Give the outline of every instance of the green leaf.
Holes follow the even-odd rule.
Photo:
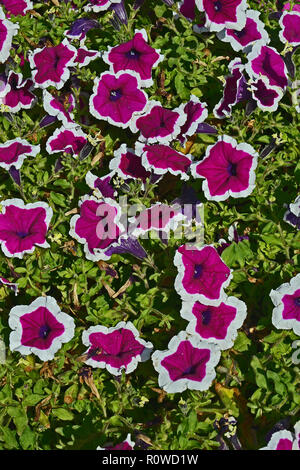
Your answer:
[[[238,243],[232,242],[230,246],[223,251],[221,256],[223,260],[229,267],[234,266],[237,262],[242,268],[245,264],[245,261],[253,257],[253,252],[251,251],[250,244],[248,240],[243,240]]]
[[[36,394],[30,394],[32,395],[28,395],[23,401],[23,405],[26,406],[33,406],[37,404],[39,402],[44,398],[42,395]]]
[[[52,410],[52,415],[56,417],[61,420],[65,421],[69,420],[73,420],[74,416],[72,412],[69,411],[64,408],[57,408]]]
[[[32,431],[29,427],[26,427],[26,428],[19,438],[22,449],[26,450],[27,449],[33,449],[34,447],[35,442],[36,438],[36,433]]]

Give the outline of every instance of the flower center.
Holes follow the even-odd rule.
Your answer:
[[[194,276],[192,276],[196,279],[200,278],[202,273],[203,269],[202,265],[198,264],[197,263],[194,267]]]
[[[295,299],[294,297],[294,302],[296,306],[300,307],[300,297],[296,297]]]
[[[217,12],[221,11],[222,7],[222,5],[221,1],[217,0],[219,1],[215,1],[214,4],[214,10]]]
[[[132,59],[139,59],[140,55],[140,52],[138,51],[134,48],[131,49],[125,54],[127,58]]]
[[[246,29],[245,28],[240,31],[235,31],[234,34],[236,36],[239,38],[243,37],[246,33]]]
[[[51,328],[46,324],[44,325],[42,325],[39,330],[39,337],[43,339],[46,339],[51,331]]]
[[[230,162],[227,168],[228,173],[232,176],[237,176],[237,164],[235,163]]]
[[[122,96],[122,92],[121,89],[114,89],[116,90],[111,90],[110,93],[110,99],[111,101],[115,101],[119,100]]]
[[[19,238],[23,239],[27,237],[29,234],[29,233],[21,231],[19,232],[16,233],[16,234]]]
[[[202,317],[202,324],[206,326],[210,323],[211,319],[211,311],[208,309],[207,309],[201,313]]]
[[[194,374],[195,372],[195,365],[192,365],[186,369],[182,374],[183,376],[186,375]]]

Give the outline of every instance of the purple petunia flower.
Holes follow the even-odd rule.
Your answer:
[[[8,107],[10,112],[15,113],[22,109],[29,109],[33,106],[37,99],[35,95],[30,91],[34,88],[34,83],[31,79],[27,79],[23,81],[23,75],[20,73],[15,73],[14,71],[10,71],[7,78],[6,85],[6,91],[4,95],[1,94],[1,103]]]
[[[46,241],[46,235],[53,213],[52,209],[44,202],[39,201],[34,203],[26,204],[20,199],[8,199],[4,201],[0,201],[2,208],[2,212],[0,215],[0,238],[1,248],[6,257],[12,257],[23,258],[25,253],[33,253],[35,246],[47,248],[50,246]]]
[[[96,58],[101,57],[101,53],[99,51],[87,49],[85,46],[81,46],[81,47],[77,49],[77,54],[75,59],[75,63],[79,66],[79,68],[86,66],[93,60],[98,59]]]
[[[143,259],[147,257],[147,253],[135,237],[129,236],[125,236],[121,235],[118,241],[118,244],[111,247],[105,252],[106,256],[110,257],[114,254],[130,254],[134,256],[139,259]]]
[[[236,58],[229,63],[228,67],[230,74],[225,77],[225,84],[224,89],[223,96],[218,104],[214,108],[213,112],[216,118],[221,119],[225,118],[230,116],[232,111],[232,107],[239,102],[250,98],[251,94],[248,90],[248,84],[243,72],[245,67],[242,63],[240,58]]]
[[[179,107],[173,110],[167,109],[161,106],[160,102],[151,99],[148,103],[143,116],[138,116],[133,119],[131,123],[130,128],[133,133],[140,132],[139,140],[149,143],[147,144],[158,142],[161,144],[167,144],[172,140],[176,138],[180,132],[182,127],[188,118],[184,111],[182,106]]]
[[[31,69],[32,69],[32,76],[36,86],[42,88],[46,88],[51,85],[58,89],[61,89],[70,76],[69,67],[76,65],[75,61],[77,54],[77,49],[69,43],[69,41],[65,38],[61,43],[56,46],[48,47],[38,48],[33,51],[31,51],[28,57]]]
[[[98,450],[133,450],[135,443],[131,440],[131,436],[132,435],[128,434],[126,440],[114,446],[107,445],[104,447],[103,448],[99,446],[95,449]]]
[[[198,130],[199,125],[207,118],[208,114],[207,105],[205,102],[201,102],[195,95],[190,95],[190,101],[186,103],[181,105],[182,110],[186,116],[186,121],[181,127],[180,135],[177,137],[180,141],[181,145],[185,143],[188,137],[194,135]]]
[[[146,170],[151,171],[158,175],[162,175],[168,172],[176,176],[180,175],[181,179],[185,180],[189,179],[189,175],[187,173],[191,165],[192,160],[192,156],[188,154],[183,154],[166,145],[155,144],[151,145],[144,144],[140,142],[136,142],[135,151],[137,155],[141,156],[142,160],[142,164]]]
[[[174,263],[178,270],[174,285],[175,289],[183,300],[192,301],[198,301],[207,305],[218,306],[225,299],[225,295],[223,291],[229,284],[232,277],[231,271],[221,259],[216,249],[210,245],[206,245],[199,249],[190,247],[186,245],[183,245],[178,248],[174,258]]]
[[[71,39],[77,39],[79,40],[81,45],[83,44],[86,38],[86,34],[89,30],[93,29],[97,29],[101,28],[101,26],[99,22],[94,19],[88,18],[77,18],[72,24],[69,30],[68,30],[64,33],[66,37],[70,38]]]
[[[110,6],[114,4],[121,3],[122,0],[90,0],[89,4],[86,6],[84,8],[85,11],[89,11],[98,12],[107,10]]]
[[[18,295],[19,291],[19,288],[17,283],[13,283],[9,281],[5,278],[0,276],[0,283],[4,285],[5,286],[7,286],[14,291],[15,295]]]
[[[114,158],[110,161],[109,168],[118,175],[125,180],[130,179],[140,179],[144,184],[148,178],[150,178],[151,172],[147,171],[142,164],[140,156],[136,155],[133,149],[127,148],[126,144],[122,144],[119,149],[114,152]]]
[[[275,86],[270,85],[268,80],[265,76],[261,76],[261,78],[251,82],[251,86],[250,88],[252,93],[252,97],[256,102],[258,107],[264,111],[272,112],[277,110],[279,103],[283,96],[282,88]]]
[[[127,42],[114,47],[109,47],[107,52],[104,52],[102,57],[105,62],[110,65],[110,71],[116,73],[123,70],[131,70],[139,74],[141,86],[148,87],[153,84],[152,75],[152,69],[158,65],[164,58],[164,56],[160,54],[160,50],[157,50],[148,45],[148,40],[146,31],[143,29],[141,30],[136,30],[133,39]]]
[[[273,432],[267,446],[260,449],[261,450],[300,450],[300,420],[294,426],[294,434],[286,429],[275,432]]]
[[[194,178],[205,178],[202,187],[205,195],[208,200],[224,201],[231,196],[235,198],[241,197],[245,197],[252,193],[255,186],[255,171],[258,155],[251,145],[245,143],[237,144],[236,140],[228,136],[224,135],[219,137],[217,143],[208,147],[204,159],[199,163],[194,163],[191,167],[191,172]]]
[[[208,389],[216,375],[214,367],[218,364],[220,357],[220,349],[215,345],[204,342],[195,336],[190,336],[186,331],[181,331],[178,335],[173,337],[168,344],[168,350],[162,351],[155,351],[152,356],[153,365],[155,369],[159,374],[158,382],[160,387],[164,389],[167,393],[173,393],[182,392],[187,389],[204,391]]]
[[[288,43],[293,46],[296,46],[300,44],[300,11],[294,11],[290,12],[284,12],[279,21],[281,27],[281,31],[279,32],[279,36],[280,40],[284,43]]]
[[[272,322],[277,329],[293,329],[294,333],[300,336],[300,274],[298,274],[289,281],[291,282],[283,284],[275,290],[271,289],[270,296],[275,307],[272,314]]]
[[[179,222],[185,220],[184,216],[179,205],[175,205],[171,206],[158,202],[151,207],[143,210],[138,216],[130,218],[129,221],[131,225],[130,228],[130,232],[133,236],[138,237],[152,230],[166,234],[171,230],[175,231],[179,223]]]
[[[7,21],[5,14],[0,6],[0,63],[4,63],[8,59],[12,45],[13,36],[17,34],[19,28],[19,24],[15,24],[8,20]]]
[[[300,230],[300,195],[295,199],[294,203],[289,204],[288,209],[285,213],[284,216],[283,220],[299,230]]]
[[[288,84],[288,72],[284,61],[281,55],[274,48],[264,45],[256,44],[249,55],[247,56],[248,62],[245,67],[249,76],[253,78],[259,78],[262,76],[266,77],[269,81],[270,85],[281,87],[283,90]]]
[[[79,125],[74,121],[74,117],[72,112],[75,107],[75,99],[73,93],[68,96],[64,94],[58,97],[55,97],[46,90],[43,90],[43,105],[45,110],[49,115],[54,117],[62,122],[65,128],[73,128]],[[68,109],[66,109],[65,104],[67,101]]]
[[[82,339],[83,344],[88,347],[87,353],[88,359],[84,362],[92,367],[105,368],[112,374],[117,376],[122,374],[123,370],[127,375],[135,370],[139,362],[148,360],[150,356],[153,346],[151,342],[146,342],[139,337],[139,332],[130,321],[126,323],[122,321],[118,323],[115,327],[108,328],[102,325],[94,326],[83,332]]]
[[[80,127],[67,129],[63,126],[55,130],[52,136],[50,136],[46,143],[46,149],[49,154],[64,152],[72,154],[73,157],[77,156],[81,151],[87,142],[87,138],[86,134],[82,131]]]
[[[218,32],[225,28],[232,28],[237,30],[241,30],[245,27],[246,19],[247,0],[196,0],[196,4],[200,12],[205,12],[206,17],[205,28],[208,28],[211,32],[215,31]]]
[[[229,42],[234,50],[237,51],[243,50],[244,52],[248,50],[254,44],[268,44],[270,40],[268,34],[264,28],[264,23],[259,20],[260,12],[253,10],[246,10],[246,22],[245,26],[242,30],[230,29],[225,29],[217,33],[219,39],[225,42]]]
[[[134,116],[143,112],[147,103],[147,95],[140,88],[141,86],[139,77],[132,72],[119,72],[116,74],[105,72],[101,74],[100,78],[95,79],[93,93],[90,98],[90,113],[98,119],[106,120],[111,124],[119,127],[126,128],[129,126]]]
[[[112,172],[101,177],[98,177],[89,171],[86,175],[85,179],[88,186],[95,191],[96,195],[100,193],[100,197],[104,197],[104,198],[108,197],[113,199],[117,194],[117,192],[111,183],[112,179],[112,176],[116,173]]]
[[[62,344],[70,341],[74,335],[75,325],[73,318],[60,310],[55,298],[48,296],[38,298],[29,305],[16,306],[11,309],[8,322],[11,329],[14,330],[10,335],[10,349],[18,352],[23,355],[27,355],[32,353],[36,355],[43,361],[47,361],[53,359],[56,352],[58,351]]]
[[[187,301],[183,302],[180,315],[190,323],[185,330],[192,335],[199,335],[200,338],[208,342],[217,344],[220,349],[227,349],[232,347],[237,335],[237,330],[242,326],[247,314],[247,308],[245,303],[234,297],[228,297],[218,306],[207,306],[198,301],[194,302]]]
[[[24,139],[17,138],[7,141],[0,145],[0,167],[4,168],[8,171],[13,165],[16,169],[20,169],[22,165],[25,158],[29,156],[35,157],[40,151],[40,145],[32,145]]]
[[[104,253],[109,248],[118,244],[119,236],[125,230],[120,221],[121,213],[121,208],[116,202],[109,198],[104,198],[100,200],[93,196],[83,196],[79,204],[80,206],[80,215],[74,215],[70,221],[70,235],[84,245],[84,251],[87,259],[94,261],[105,260],[110,258]]]
[[[191,21],[194,21],[196,17],[196,11],[195,13],[196,8],[196,4],[195,0],[181,0],[178,5],[179,6],[179,10],[181,14]]]
[[[11,15],[15,16],[19,15],[21,16],[25,16],[28,10],[32,10],[33,6],[32,1],[28,0],[1,0],[1,4],[3,4],[7,12],[7,15],[8,19]]]

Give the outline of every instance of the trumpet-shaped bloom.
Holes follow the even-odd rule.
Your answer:
[[[36,355],[43,361],[47,361],[53,359],[55,354],[60,348],[62,344],[70,341],[74,335],[75,325],[73,318],[60,310],[55,298],[48,296],[38,298],[29,305],[24,305],[13,307],[10,312],[9,317],[9,326],[13,331],[10,335],[10,349],[18,352],[23,355],[27,355],[32,353]]]
[[[8,171],[13,165],[16,169],[20,169],[22,165],[25,158],[31,156],[35,157],[40,151],[40,145],[32,145],[24,139],[16,138],[17,139],[10,140],[0,145],[0,167],[4,168]]]
[[[194,302],[187,301],[183,302],[182,308],[180,313],[183,318],[190,322],[186,330],[189,334],[198,335],[202,339],[210,343],[214,343],[218,345],[220,349],[227,349],[233,346],[234,341],[237,336],[237,330],[242,326],[247,314],[247,308],[244,302],[234,297],[228,297],[218,306],[208,306],[203,304],[198,301]]]
[[[34,82],[30,79],[23,80],[23,75],[20,73],[15,73],[14,71],[10,71],[7,78],[7,85],[6,92],[1,101],[3,104],[9,108],[9,112],[15,113],[22,109],[30,109],[34,104],[36,100],[36,96],[31,92],[34,86]]]
[[[46,144],[46,149],[49,154],[59,153],[64,152],[72,154],[73,156],[77,156],[81,151],[87,142],[87,138],[85,133],[79,128],[73,128],[67,129],[63,126],[60,128],[55,130],[52,136],[49,137]]]
[[[300,336],[300,273],[291,279],[289,283],[284,283],[275,290],[271,289],[270,296],[275,307],[272,313],[272,322],[277,329],[293,329],[294,333]]]
[[[168,350],[162,351],[155,351],[152,356],[153,365],[155,369],[159,374],[158,382],[160,387],[164,389],[167,393],[173,393],[182,392],[187,389],[204,391],[208,389],[216,375],[215,368],[220,358],[220,351],[217,346],[200,340],[198,337],[189,335],[186,331],[181,331],[178,335],[173,337],[168,344]]]
[[[143,112],[147,103],[147,95],[140,89],[141,85],[138,76],[132,72],[119,72],[116,74],[105,72],[101,74],[100,78],[96,79],[94,84],[93,93],[90,98],[90,111],[92,115],[98,119],[108,121],[109,123],[119,127],[125,128],[129,126],[134,116]]]
[[[20,199],[10,199],[0,202],[3,209],[0,215],[0,238],[1,248],[6,257],[12,257],[23,258],[25,253],[31,253],[35,250],[35,245],[45,248],[50,247],[46,240],[46,235],[53,213],[51,208],[46,203],[41,201],[34,203],[26,204]]]
[[[109,198],[104,198],[101,200],[93,196],[84,196],[80,202],[80,215],[75,215],[71,218],[70,225],[70,235],[84,245],[84,251],[87,259],[94,261],[109,259],[105,252],[109,248],[118,244],[119,236],[124,231],[124,227],[120,222],[121,212],[121,208],[116,202]]]
[[[116,73],[120,71],[131,70],[138,74],[140,78],[140,82],[142,86],[148,87],[153,84],[152,75],[152,69],[156,67],[164,58],[164,56],[160,54],[160,50],[157,50],[148,45],[148,40],[146,31],[143,29],[141,30],[136,30],[133,39],[127,42],[114,47],[109,47],[107,52],[104,52],[103,57],[102,57],[105,62],[110,65],[111,72]]]
[[[74,95],[70,94],[69,96],[64,94],[58,97],[55,97],[46,90],[43,90],[43,105],[45,110],[49,115],[54,117],[62,122],[65,128],[72,128],[78,126],[78,124],[74,122],[74,117],[72,112],[75,107],[75,102]]]
[[[284,43],[288,43],[293,46],[298,46],[300,43],[300,11],[290,11],[292,12],[286,11],[288,12],[284,12],[279,21],[280,27],[281,25],[281,30],[279,34],[280,40]]]
[[[178,270],[174,285],[175,289],[182,299],[193,302],[198,301],[206,305],[219,306],[225,299],[224,289],[228,286],[232,277],[231,271],[221,259],[216,249],[210,245],[206,245],[199,249],[187,245],[183,245],[178,248],[174,258],[174,263]]]
[[[32,10],[33,6],[32,1],[28,0],[1,0],[1,4],[3,4],[7,12],[7,16],[10,17],[11,15],[15,16],[19,15],[21,16],[25,16],[28,10]]]
[[[288,84],[288,72],[284,61],[281,55],[277,51],[277,50],[271,47],[257,43],[254,46],[251,52],[248,56],[248,62],[246,65],[246,70],[250,77],[255,78],[259,78],[262,76],[266,77],[272,86],[277,86],[283,89],[285,89]]]
[[[0,6],[0,63],[4,63],[8,59],[12,45],[13,36],[17,34],[19,28],[19,24],[15,24],[8,20],[7,21],[5,14]]]
[[[32,76],[36,86],[42,88],[46,88],[51,85],[59,89],[61,89],[70,76],[70,72],[69,67],[76,65],[75,61],[77,54],[77,49],[69,43],[69,41],[65,38],[61,43],[56,46],[40,48],[38,48],[31,52],[28,57],[32,72]]]
[[[246,21],[247,0],[196,0],[196,5],[201,12],[205,12],[206,19],[205,26],[210,31],[220,31],[225,28],[233,28],[237,30],[240,30],[244,28]]]
[[[277,110],[279,102],[283,96],[283,92],[281,87],[275,86],[270,85],[266,77],[262,76],[262,77],[251,83],[252,98],[256,101],[258,107],[264,111],[272,112]]]
[[[110,162],[110,170],[114,172],[124,179],[140,179],[145,183],[147,178],[150,178],[151,172],[147,171],[142,164],[141,157],[135,154],[134,150],[130,148],[127,148],[126,144],[122,144],[119,149],[114,152],[114,158]]]
[[[284,216],[284,221],[295,227],[299,230],[300,230],[300,194],[295,200],[293,203],[289,204],[288,209],[285,213]]]
[[[101,197],[103,197],[114,198],[117,194],[117,192],[111,183],[114,172],[112,172],[108,174],[101,177],[98,177],[89,171],[86,175],[85,179],[88,186],[96,192],[96,193],[99,192]]]
[[[188,137],[194,135],[197,131],[200,124],[208,117],[208,113],[206,106],[208,105],[204,102],[203,103],[194,95],[190,95],[190,101],[182,105],[183,112],[186,116],[186,121],[181,127],[180,135],[178,137],[181,143],[184,144]]]
[[[208,147],[204,159],[199,163],[194,163],[191,168],[191,172],[194,178],[205,178],[202,187],[205,195],[208,200],[224,201],[230,196],[235,198],[248,196],[253,190],[255,186],[255,169],[257,165],[257,159],[258,155],[251,145],[245,143],[239,144],[231,137],[224,135],[219,137],[218,142],[213,145]]]
[[[120,322],[114,327],[108,328],[101,325],[94,326],[83,332],[82,341],[84,345],[88,347],[86,353],[88,357],[85,362],[92,367],[105,368],[112,374],[117,376],[122,374],[123,370],[127,375],[135,370],[139,362],[148,360],[153,347],[152,343],[146,342],[140,338],[138,331],[131,322]]]

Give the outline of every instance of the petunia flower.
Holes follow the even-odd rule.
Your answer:
[[[205,12],[206,19],[205,26],[207,28],[212,32],[218,32],[225,28],[230,28],[238,30],[242,30],[246,23],[246,18],[247,0],[196,0],[196,5],[200,12]]]
[[[106,368],[108,372],[116,376],[121,375],[123,370],[127,374],[131,373],[136,369],[139,362],[148,360],[150,356],[153,346],[151,342],[147,342],[141,339],[138,331],[131,322],[125,322],[121,321],[114,327],[108,328],[101,325],[93,326],[83,332],[82,339],[83,344],[88,347],[86,352],[88,359],[84,362],[93,367],[102,368]]]
[[[102,73],[100,77],[95,79],[93,93],[90,98],[90,113],[98,119],[107,121],[111,124],[119,127],[126,128],[129,126],[134,116],[143,112],[147,103],[147,95],[142,91],[139,77],[131,71],[129,72],[120,72],[113,74],[106,72]]]
[[[32,10],[33,6],[32,1],[28,0],[1,0],[1,4],[3,4],[7,12],[7,15],[8,19],[11,15],[15,16],[19,15],[21,16],[25,16],[28,10]]]
[[[5,278],[0,276],[0,283],[4,285],[5,286],[7,286],[14,291],[15,295],[18,295],[19,291],[19,288],[17,283],[13,283],[9,281]]]
[[[250,48],[255,44],[268,44],[270,40],[268,34],[264,28],[264,24],[260,19],[259,21],[260,12],[250,9],[246,11],[246,23],[244,28],[240,30],[232,29],[225,29],[217,33],[217,37],[221,40],[225,42],[229,42],[235,51],[246,51]]]
[[[123,0],[90,0],[88,6],[87,4],[84,8],[85,11],[91,11],[96,12],[105,11],[113,4],[119,3]]]
[[[110,20],[113,25],[115,21],[123,25],[127,25],[128,23],[128,17],[127,12],[125,6],[124,0],[120,0],[122,1],[119,3],[112,3],[109,8],[109,10],[114,12],[114,14],[113,19]],[[116,29],[119,30],[118,26]]]
[[[8,171],[13,165],[16,169],[20,169],[22,165],[25,158],[29,156],[35,157],[40,151],[40,145],[32,145],[24,139],[17,138],[7,141],[0,145],[0,167],[4,168]]]
[[[148,208],[143,210],[135,217],[129,218],[130,226],[130,234],[136,237],[138,237],[150,231],[156,231],[165,234],[169,233],[171,230],[175,231],[179,223],[185,219],[183,214],[179,205],[170,206],[159,202]]]
[[[80,215],[76,214],[70,219],[70,235],[84,245],[84,251],[87,259],[94,261],[105,260],[110,258],[104,252],[109,248],[118,244],[119,237],[124,230],[124,228],[120,221],[121,215],[121,208],[116,202],[109,198],[104,198],[101,200],[93,196],[83,196],[80,201]]]
[[[52,85],[57,89],[61,89],[70,76],[70,72],[69,67],[76,65],[75,61],[77,54],[77,49],[69,43],[66,37],[61,43],[56,46],[48,47],[38,48],[30,52],[28,56],[29,61],[32,72],[32,76],[36,86],[42,88],[46,88]]]
[[[101,53],[99,51],[87,49],[85,46],[82,46],[77,49],[77,54],[75,59],[75,63],[79,66],[79,68],[86,66],[93,60],[98,59],[96,58],[101,57]]]
[[[130,128],[133,133],[140,132],[139,140],[146,142],[149,144],[158,142],[161,144],[167,144],[174,139],[180,134],[181,128],[187,120],[187,116],[184,112],[182,106],[172,110],[162,107],[159,101],[150,100],[142,116],[136,116],[131,122]]]
[[[114,153],[114,158],[110,162],[109,167],[111,171],[118,175],[125,180],[130,179],[140,179],[144,184],[148,178],[150,178],[151,172],[147,171],[142,164],[140,156],[136,155],[134,150],[130,148],[127,148],[126,144],[122,144]]]
[[[204,391],[209,388],[216,375],[214,367],[218,364],[220,357],[220,350],[216,345],[201,341],[198,337],[189,335],[186,331],[181,331],[178,335],[173,337],[168,344],[168,350],[162,351],[155,351],[152,356],[153,365],[155,369],[159,374],[158,385],[168,393],[175,393],[182,392],[187,389]]]
[[[152,75],[152,69],[156,67],[164,58],[164,56],[160,54],[160,50],[157,50],[148,45],[148,38],[145,29],[140,30],[135,30],[134,38],[127,42],[114,47],[108,47],[108,51],[103,53],[102,57],[105,62],[110,65],[110,71],[116,73],[123,70],[131,70],[139,75],[141,86],[148,87],[153,84]]]
[[[34,87],[34,82],[30,79],[23,80],[23,75],[20,73],[15,73],[14,71],[10,71],[7,78],[7,88],[4,97],[2,94],[0,100],[2,104],[3,104],[9,108],[9,112],[14,113],[18,112],[21,109],[29,109],[33,106],[37,99],[35,95],[31,91]]]
[[[272,322],[275,327],[279,329],[293,329],[294,333],[300,336],[300,273],[291,279],[289,283],[284,283],[275,290],[271,289],[270,296],[275,307],[272,313]]]
[[[177,137],[180,141],[182,146],[186,141],[188,137],[194,135],[198,130],[199,125],[207,118],[208,114],[207,105],[205,102],[201,102],[195,95],[191,95],[189,101],[181,106],[186,117],[186,121],[181,127],[180,133],[178,137]]]
[[[111,198],[113,199],[117,194],[117,192],[111,183],[113,175],[114,177],[115,172],[112,172],[101,177],[98,177],[89,171],[86,175],[85,179],[88,186],[95,191],[100,193],[101,197],[107,198],[105,197]]]
[[[196,11],[195,13],[196,8],[196,4],[195,0],[181,0],[178,4],[179,10],[182,15],[190,21],[194,21],[196,17]]]
[[[231,271],[222,260],[217,251],[212,245],[205,245],[201,248],[194,248],[187,245],[183,245],[178,248],[174,258],[174,263],[178,270],[174,285],[176,291],[183,300],[194,302],[198,301],[206,305],[218,306],[226,299],[224,290],[229,284],[232,277]]]
[[[211,343],[217,344],[220,349],[227,349],[232,347],[237,336],[237,330],[242,326],[247,314],[247,308],[245,303],[234,297],[228,297],[218,306],[207,306],[198,301],[194,302],[188,301],[183,302],[180,315],[189,322],[186,331],[193,335],[198,335],[201,339]]]
[[[35,245],[46,249],[50,246],[46,241],[46,235],[53,213],[52,209],[44,202],[39,201],[34,203],[25,204],[22,199],[8,199],[4,201],[0,201],[2,208],[2,212],[0,215],[0,238],[1,248],[6,257],[10,257],[23,258],[25,253],[34,253]]]
[[[19,25],[15,24],[8,20],[7,21],[5,14],[0,6],[0,63],[4,63],[8,59],[12,45],[12,40],[14,35],[18,34]]]
[[[273,112],[277,110],[279,103],[283,96],[282,88],[275,86],[270,85],[268,79],[264,76],[262,76],[256,80],[250,82],[250,89],[252,93],[252,97],[256,102],[258,107],[264,111]]]
[[[250,98],[251,94],[248,90],[248,84],[244,74],[245,67],[242,63],[240,58],[236,58],[231,61],[228,66],[230,74],[225,77],[225,84],[223,94],[223,96],[217,105],[214,107],[213,112],[216,118],[221,119],[225,118],[230,116],[232,112],[232,107],[239,102]]]
[[[250,54],[247,55],[248,61],[245,67],[248,74],[251,78],[259,78],[262,76],[266,77],[269,81],[270,85],[279,87],[285,89],[288,84],[288,72],[283,58],[274,48],[264,45],[259,44],[255,44]]]
[[[95,449],[97,450],[118,450],[116,451],[125,450],[133,450],[135,444],[131,439],[131,434],[128,434],[126,440],[114,446],[108,445],[107,445],[104,447],[103,448],[99,446]]]
[[[87,138],[86,134],[82,131],[80,127],[67,129],[63,126],[55,130],[52,136],[49,137],[46,143],[46,149],[49,154],[59,153],[64,152],[72,154],[73,158],[79,154],[87,142]]]
[[[140,156],[142,160],[142,164],[147,171],[152,171],[159,176],[169,172],[175,176],[180,175],[181,179],[185,180],[189,179],[188,172],[190,168],[192,160],[192,156],[188,154],[183,154],[166,145],[155,144],[151,145],[144,144],[140,142],[136,142],[135,149],[135,153]]]
[[[74,116],[72,112],[75,107],[75,99],[73,94],[67,95],[65,94],[55,97],[46,90],[43,90],[43,105],[46,112],[50,115],[61,121],[65,128],[73,128],[79,125],[74,121]],[[67,110],[65,104],[67,104],[68,107]]]
[[[281,29],[279,33],[279,38],[284,44],[287,43],[293,46],[296,46],[300,44],[300,11],[285,11],[279,21]]]
[[[86,33],[92,29],[97,29],[101,28],[101,27],[100,23],[96,20],[91,18],[77,18],[72,24],[69,30],[68,30],[63,34],[70,39],[77,39],[80,41],[81,47],[84,43],[86,38]]]
[[[105,255],[110,258],[114,254],[130,254],[134,256],[139,259],[143,259],[147,257],[147,253],[136,238],[132,236],[125,236],[122,234],[119,239],[117,244],[115,244],[106,251],[105,250]]]
[[[75,325],[73,318],[67,314],[61,311],[55,299],[49,296],[40,297],[35,300],[29,305],[24,305],[13,307],[10,312],[8,322],[10,327],[13,331],[10,335],[10,350],[18,352],[23,355],[27,355],[32,353],[36,355],[43,361],[53,360],[55,354],[60,348],[62,344],[70,341],[74,335]]]
[[[260,450],[300,450],[300,420],[294,426],[294,431],[293,433],[285,429],[272,433],[271,437],[266,447],[261,448]]]
[[[295,200],[294,202],[288,205],[288,210],[285,212],[283,220],[299,230],[300,230],[300,194]]]
[[[255,171],[258,155],[251,145],[245,143],[237,144],[236,140],[228,136],[224,135],[219,137],[217,143],[208,147],[204,159],[199,163],[192,164],[191,168],[191,172],[194,178],[206,178],[202,185],[205,196],[208,200],[224,201],[231,196],[235,198],[241,197],[245,197],[252,193],[255,186]]]

